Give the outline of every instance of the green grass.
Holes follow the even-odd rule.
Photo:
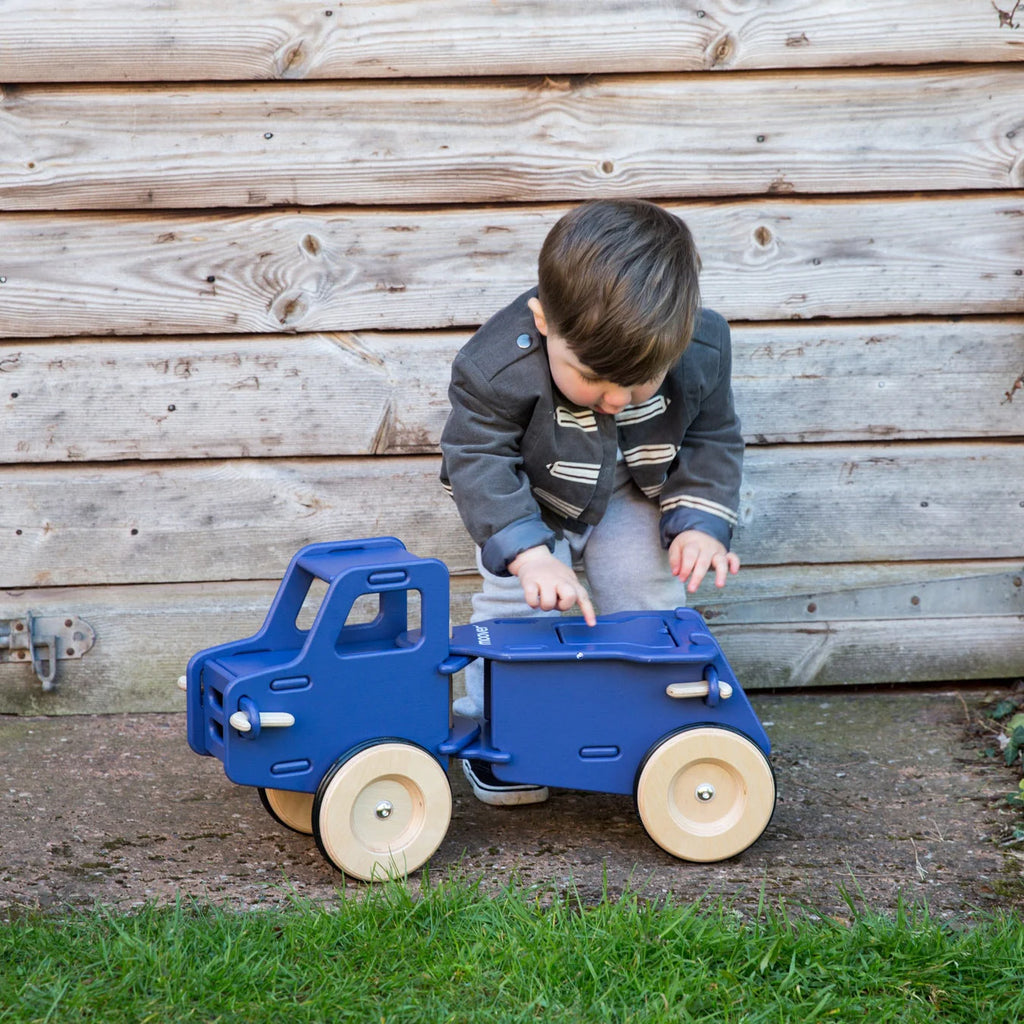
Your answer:
[[[0,1021],[263,1022],[570,1022],[792,1022],[846,1021],[864,1024],[897,1021],[1011,1022],[1024,1019],[1024,923],[1012,917],[992,917],[958,929],[906,908],[891,916],[852,910],[848,921],[763,910],[745,918],[721,906],[653,906],[631,896],[585,908],[575,899],[509,889],[492,898],[464,884],[445,882],[414,896],[398,883],[368,889],[325,908],[298,902],[289,909],[234,913],[205,906],[150,907],[130,916],[101,911],[58,917],[36,915],[0,924]]]

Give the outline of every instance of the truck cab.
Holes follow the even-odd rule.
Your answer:
[[[448,658],[449,584],[447,568],[439,560],[415,557],[394,537],[308,545],[292,559],[261,629],[250,638],[209,648],[192,657],[187,669],[188,741],[194,752],[219,757],[229,778],[238,784],[313,793],[336,758],[373,736],[399,737],[433,752],[449,734],[450,671],[444,668]],[[327,588],[308,627],[300,625],[300,613],[310,611],[307,599],[317,579]]]

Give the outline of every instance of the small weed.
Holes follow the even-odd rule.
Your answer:
[[[1000,756],[1005,765],[1021,774],[1024,770],[1024,681],[1018,681],[1017,691],[1009,697],[1000,699],[984,711],[982,717],[974,723],[986,732],[994,741],[987,756]],[[1024,813],[1024,778],[1020,778],[1017,789],[1005,795],[1004,803]],[[1013,827],[1009,835],[1001,838],[1000,845],[1004,847],[1015,847],[1024,842],[1024,815],[1021,822]]]
[[[985,712],[985,718],[998,723],[997,743],[1002,750],[1005,764],[1010,768],[1016,763],[1021,765],[1024,748],[1024,713],[1021,709],[1024,704],[1024,698],[1015,696],[1000,700]]]
[[[1012,766],[1014,762],[1021,759],[1021,752],[1024,747],[1024,714],[1017,712],[1005,725],[1005,731],[1006,745],[1004,751],[1004,759],[1007,766]]]
[[[1008,717],[1013,714],[1018,710],[1018,704],[1017,700],[1010,698],[1003,698],[985,712],[985,717],[998,721]]]

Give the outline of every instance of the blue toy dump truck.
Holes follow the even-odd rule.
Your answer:
[[[442,561],[414,556],[397,538],[386,537],[307,545],[293,557],[261,629],[250,638],[207,648],[190,659],[186,676],[189,745],[196,753],[218,757],[232,782],[258,788],[264,806],[282,825],[313,836],[325,858],[347,875],[366,880],[414,872],[430,858],[446,835],[453,806],[446,765],[451,757],[485,760],[499,779],[634,796],[641,821],[655,844],[684,861],[715,861],[734,856],[757,840],[772,816],[776,793],[768,738],[720,649],[698,614],[688,608],[601,616],[594,627],[567,616],[494,619],[449,629],[449,575]],[[484,663],[484,719],[478,722],[451,713],[452,676],[476,657]]]

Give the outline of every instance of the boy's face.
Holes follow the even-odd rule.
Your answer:
[[[665,373],[643,384],[625,387],[602,378],[580,362],[565,340],[550,331],[538,300],[534,297],[529,303],[538,330],[547,336],[547,353],[552,379],[563,395],[572,402],[600,413],[614,415],[630,405],[639,404],[654,396],[664,381]]]

